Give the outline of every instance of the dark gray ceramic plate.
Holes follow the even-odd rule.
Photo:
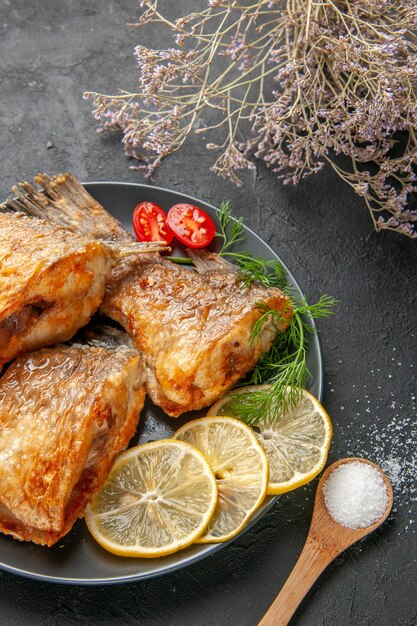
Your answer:
[[[30,543],[19,542],[9,537],[0,536],[0,568],[23,576],[52,582],[84,585],[113,584],[153,577],[184,567],[202,559],[227,546],[229,542],[218,544],[195,545],[175,554],[157,559],[134,559],[118,557],[103,550],[91,537],[83,520],[79,520],[69,534],[53,548],[40,547]],[[216,208],[191,197],[157,187],[137,184],[98,182],[86,184],[87,190],[130,230],[133,207],[141,201],[154,201],[167,210],[174,204],[180,202],[190,202],[201,207],[216,219]],[[148,441],[169,437],[191,414],[175,420],[165,415],[162,410],[148,402],[141,416],[138,432],[132,441],[132,445]],[[308,353],[308,365],[310,373],[308,388],[316,397],[321,398],[323,383],[322,358],[318,336],[311,336]],[[252,231],[246,227],[246,239],[244,249],[256,256],[266,259],[279,259],[278,255]],[[278,497],[269,497],[253,517],[246,529],[257,521],[274,505]],[[288,273],[290,283],[301,294],[295,279]],[[175,254],[181,254],[182,250],[176,249]],[[203,411],[192,416],[204,415]]]

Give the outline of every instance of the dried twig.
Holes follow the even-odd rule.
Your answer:
[[[207,148],[218,151],[212,170],[240,185],[237,169],[254,168],[253,157],[261,159],[287,183],[295,183],[321,169],[326,162],[365,200],[376,230],[388,229],[417,238],[417,214],[409,202],[416,189],[417,140],[414,129],[417,121],[417,38],[413,33],[417,25],[417,13],[415,0],[262,0],[241,2],[212,0],[201,10],[171,22],[160,13],[157,0],[143,0],[144,11],[137,27],[155,21],[173,30],[176,46],[163,51],[137,46],[135,52],[140,69],[140,87],[137,93],[123,92],[113,96],[88,92],[84,97],[93,98],[95,116],[100,122],[100,131],[122,130],[126,153],[143,162],[134,169],[142,169],[149,178],[165,156],[180,148],[205,109],[215,110],[217,121],[210,127],[223,133],[224,140],[221,144],[208,143]],[[344,156],[349,165],[343,168],[338,155]],[[238,141],[242,134],[248,139]]]

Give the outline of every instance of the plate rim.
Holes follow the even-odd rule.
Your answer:
[[[159,569],[147,572],[102,578],[80,578],[51,576],[32,572],[0,562],[0,570],[17,575],[25,578],[57,584],[79,586],[117,585],[155,578],[174,572],[194,564],[226,547],[239,538],[257,523],[259,518],[255,515],[236,536],[223,543],[206,544],[205,549],[190,557],[186,561],[163,566]],[[140,189],[155,190],[161,192],[179,195],[197,204],[203,204],[211,208],[217,214],[219,208],[206,201],[176,190],[149,184],[118,181],[105,181],[95,180],[93,181],[82,181],[82,185],[88,190],[92,185],[131,187]],[[318,391],[318,400],[322,401],[324,386],[324,367],[322,347],[315,320],[310,317],[309,322],[315,329],[314,335],[319,365],[318,371],[316,372]],[[278,259],[285,269],[296,289],[303,295],[304,292],[285,263],[269,244],[265,241],[255,232],[245,224],[245,229],[264,246],[266,247],[272,256]],[[271,510],[281,496],[277,495],[267,496],[270,500],[263,506],[262,517]]]

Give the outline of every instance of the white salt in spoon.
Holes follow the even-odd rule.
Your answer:
[[[319,576],[330,563],[347,548],[376,529],[385,521],[391,510],[393,502],[392,486],[388,478],[380,468],[370,461],[364,459],[352,457],[339,460],[327,468],[320,480],[317,489],[311,525],[304,547],[298,560],[285,584],[258,626],[286,626],[302,600]],[[385,484],[387,495],[387,504],[385,510],[379,519],[373,523],[363,528],[351,528],[336,522],[329,513],[324,498],[323,487],[330,474],[342,465],[353,462],[365,463],[376,469],[380,474]]]

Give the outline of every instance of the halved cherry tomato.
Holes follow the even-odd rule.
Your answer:
[[[167,223],[167,217],[163,209],[153,202],[142,202],[135,207],[133,215],[133,225],[136,236],[141,241],[149,242],[156,241],[162,241],[167,244],[171,243],[174,235]]]
[[[167,217],[167,223],[179,241],[192,248],[201,248],[206,246],[213,240],[215,233],[215,224],[209,215],[201,209],[191,204],[175,204],[169,211]]]

